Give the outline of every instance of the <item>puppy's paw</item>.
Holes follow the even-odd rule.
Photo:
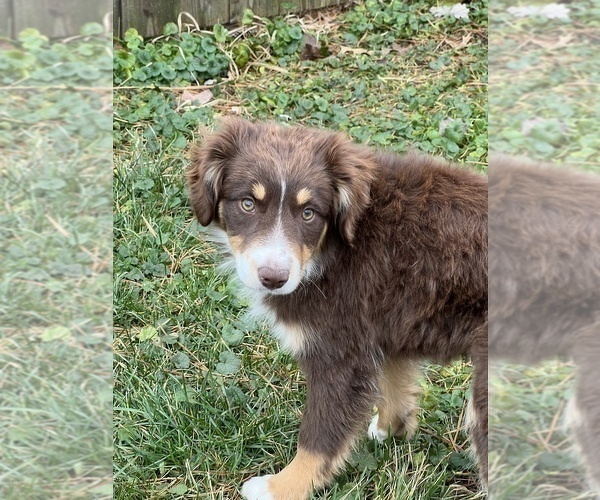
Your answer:
[[[247,500],[274,500],[274,498],[269,491],[268,482],[269,484],[269,478],[273,475],[267,475],[261,476],[254,477],[244,483],[241,492],[242,496]]]
[[[379,417],[379,413],[372,418],[372,419],[368,428],[368,437],[371,439],[376,440],[381,443],[388,439],[390,436],[388,430],[379,429],[378,425]]]

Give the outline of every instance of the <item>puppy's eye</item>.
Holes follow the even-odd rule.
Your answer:
[[[255,209],[255,201],[250,198],[245,198],[241,200],[240,204],[242,209],[246,212],[253,212]]]
[[[310,221],[314,218],[315,214],[314,210],[310,208],[305,208],[303,211],[301,216],[304,221]]]

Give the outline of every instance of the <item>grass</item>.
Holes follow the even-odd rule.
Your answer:
[[[196,126],[212,126],[220,115],[237,114],[256,119],[270,119],[342,130],[358,141],[402,151],[411,146],[484,169],[487,151],[486,104],[486,8],[482,2],[472,3],[472,21],[433,20],[427,2],[379,2],[368,0],[343,13],[329,9],[313,17],[266,21],[247,15],[243,29],[224,32],[222,27],[186,38],[170,25],[161,39],[143,43],[131,31],[119,45],[116,75],[121,85],[115,90],[114,224],[114,319],[115,323],[114,448],[115,498],[236,498],[242,482],[255,474],[276,472],[293,457],[305,393],[305,382],[293,359],[280,351],[264,325],[248,320],[244,302],[237,298],[225,278],[216,272],[217,252],[203,240],[202,229],[192,219],[184,186],[185,146],[196,137]],[[315,494],[314,498],[481,498],[463,427],[465,399],[471,370],[464,362],[445,367],[429,365],[424,369],[421,428],[412,441],[392,440],[381,445],[361,439],[345,471],[330,489]],[[192,46],[209,54],[223,53],[230,65],[210,82],[190,91],[185,64],[194,64],[187,51]],[[328,57],[302,60],[297,31],[311,34]],[[187,57],[172,64],[180,69],[171,73],[158,63],[182,53]],[[145,79],[156,67],[158,90]]]
[[[586,493],[585,477],[573,446],[573,441],[564,425],[564,416],[567,400],[572,397],[574,372],[571,364],[554,360],[530,367],[504,364],[493,365],[490,389],[490,438],[490,497],[501,499],[517,498],[552,499],[572,498],[583,499],[597,498],[594,494]]]
[[[515,2],[496,1],[491,4],[490,51],[490,115],[490,149],[564,163],[594,171],[600,171],[597,153],[600,143],[594,128],[598,114],[597,92],[600,85],[599,75],[600,63],[594,55],[597,42],[597,29],[600,22],[600,1],[587,0],[569,6],[571,12],[569,21],[538,19],[516,19],[507,14],[506,9]]]
[[[0,61],[3,71],[0,101],[3,121],[0,131],[1,156],[0,163],[1,188],[0,231],[3,260],[0,282],[0,486],[1,498],[111,498],[111,415],[112,395],[110,227],[111,223],[110,170],[110,107],[106,108],[110,61],[107,50],[109,41],[97,24],[82,27],[82,36],[67,42],[50,42],[33,29],[24,31],[17,42],[3,41]]]
[[[490,43],[489,56],[490,74],[489,105],[490,149],[573,166],[595,172],[600,172],[597,154],[600,144],[593,124],[597,123],[600,61],[592,55],[597,41],[597,29],[600,22],[600,3],[594,0],[569,4],[571,20],[515,19],[505,11],[516,2],[495,1],[490,6]],[[563,414],[572,390],[573,367],[567,363],[552,361],[533,367],[510,365],[495,365],[492,370],[490,405],[490,497],[501,499],[524,498],[538,499],[579,498],[595,498],[586,492],[580,464],[572,447],[573,437],[562,429]]]

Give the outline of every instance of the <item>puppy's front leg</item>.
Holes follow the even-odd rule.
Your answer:
[[[309,497],[312,490],[325,486],[342,467],[353,446],[355,438],[368,415],[375,397],[376,377],[375,370],[362,367],[357,368],[348,363],[344,366],[326,366],[321,359],[303,359],[302,364],[307,377],[308,393],[307,406],[302,420],[296,457],[279,474],[252,478],[243,485],[242,494],[247,500],[303,500]]]

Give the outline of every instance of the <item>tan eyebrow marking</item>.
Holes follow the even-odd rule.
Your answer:
[[[252,192],[254,196],[257,200],[263,201],[266,195],[266,189],[263,185],[259,183],[255,183],[252,188]]]
[[[233,251],[234,255],[240,254],[241,253],[243,248],[244,248],[244,241],[242,237],[240,236],[228,236],[228,239],[231,247]]]
[[[298,192],[296,196],[296,200],[298,205],[303,205],[309,201],[312,195],[311,191],[307,188],[303,188],[298,191]]]

